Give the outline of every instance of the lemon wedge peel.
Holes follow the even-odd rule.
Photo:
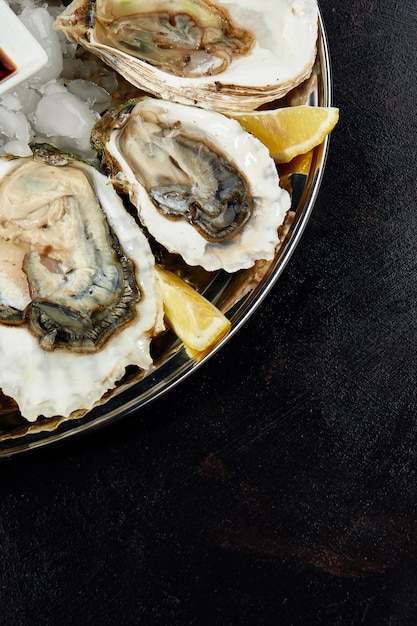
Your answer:
[[[161,293],[166,323],[183,343],[189,356],[200,359],[211,351],[229,332],[231,328],[231,322],[219,309],[187,283],[175,274],[156,265],[157,282]]]
[[[305,154],[322,143],[334,128],[339,120],[339,109],[335,107],[320,107],[305,105],[290,107],[284,107],[279,109],[248,112],[238,112],[228,113],[229,116],[235,119],[248,131],[261,141],[268,149],[272,158],[278,163],[287,163],[299,155]]]

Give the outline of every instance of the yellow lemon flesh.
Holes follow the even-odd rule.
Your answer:
[[[166,321],[168,325],[184,344],[189,355],[194,357],[200,358],[209,352],[230,330],[231,324],[227,317],[208,300],[175,274],[157,266],[156,271],[158,282],[162,297]]]
[[[297,156],[306,153],[323,142],[327,135],[333,130],[339,119],[339,109],[334,107],[319,107],[300,105],[301,106],[288,107],[272,110],[245,112],[235,112],[227,114],[235,119],[247,130],[260,140],[268,148],[271,155],[277,163],[287,163]]]

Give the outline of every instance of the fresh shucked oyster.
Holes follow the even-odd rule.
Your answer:
[[[34,158],[0,159],[0,363],[0,389],[16,400],[24,417],[31,421],[40,416],[68,415],[75,411],[88,410],[122,377],[127,366],[134,365],[146,370],[152,365],[149,349],[151,338],[162,329],[162,305],[155,281],[154,259],[147,240],[122,203],[107,179],[94,168],[73,158],[43,147],[36,150]]]
[[[283,222],[290,205],[289,193],[280,188],[276,167],[265,146],[242,128],[239,123],[219,113],[148,97],[133,100],[107,112],[95,126],[92,133],[92,142],[102,158],[102,165],[119,187],[129,195],[138,212],[139,219],[155,239],[171,252],[180,254],[188,265],[199,265],[210,271],[221,269],[231,272],[250,267],[259,259],[272,260],[278,240],[278,228]]]
[[[281,97],[308,77],[315,60],[318,29],[318,13],[317,0],[158,0],[74,0],[56,20],[55,27],[102,59],[137,87],[165,99],[216,110],[251,110]]]

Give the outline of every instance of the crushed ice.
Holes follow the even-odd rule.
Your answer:
[[[80,59],[75,57],[76,45],[69,42],[54,30],[53,24],[56,16],[66,8],[61,4],[46,3],[41,0],[9,0],[9,4],[28,29],[44,48],[48,56],[48,63],[40,72],[0,96],[0,155],[31,156],[30,143],[51,143],[60,149],[73,152],[81,158],[91,161],[96,157],[90,146],[89,140],[91,128],[100,115],[111,103],[111,93],[117,86],[117,79],[112,71],[104,72],[94,59]],[[100,85],[87,79],[94,75],[100,76]]]

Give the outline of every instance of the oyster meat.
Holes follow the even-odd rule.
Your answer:
[[[92,166],[45,146],[35,149],[33,157],[0,159],[0,364],[0,388],[17,402],[23,416],[31,422],[40,417],[67,416],[77,411],[89,410],[123,375],[128,364],[147,370],[152,364],[149,348],[152,337],[163,329],[162,304],[155,280],[154,258],[145,235],[125,209],[120,199],[106,178]]]
[[[259,259],[272,260],[278,240],[278,228],[283,222],[290,205],[289,193],[279,187],[279,179],[275,165],[265,146],[242,128],[240,124],[220,113],[148,97],[133,100],[107,112],[93,128],[92,142],[101,157],[103,167],[116,185],[129,194],[133,204],[137,207],[139,219],[153,237],[170,252],[180,254],[186,263],[193,266],[199,265],[210,271],[221,269],[231,272],[250,267]]]
[[[318,13],[317,0],[236,0],[94,0],[74,0],[55,21],[56,29],[94,53],[137,87],[164,99],[219,110],[250,110],[282,97],[309,76],[315,60],[318,29]]]

